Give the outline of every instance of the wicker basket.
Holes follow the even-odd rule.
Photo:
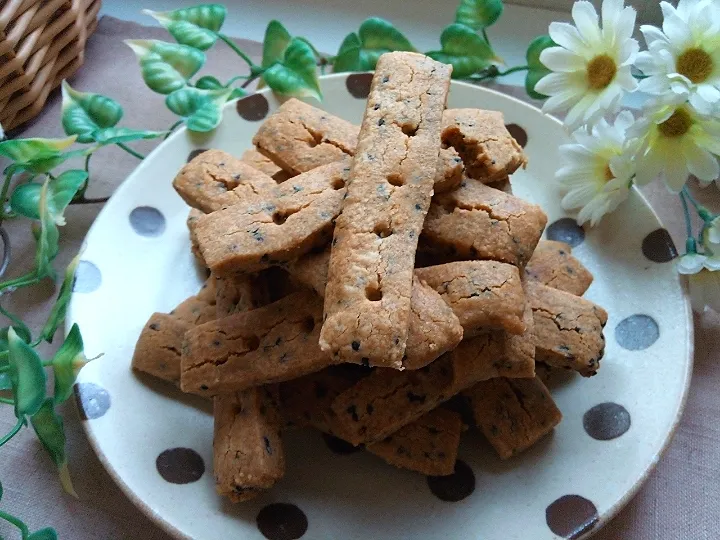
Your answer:
[[[86,39],[97,27],[97,16],[102,0],[0,0],[0,122],[6,131],[15,128],[31,119],[40,112],[50,92],[60,84],[62,80],[71,76],[83,64]]]

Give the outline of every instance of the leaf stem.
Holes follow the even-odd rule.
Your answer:
[[[687,237],[689,238],[693,238],[692,227],[692,223],[686,198],[686,194],[683,190],[679,195],[682,203],[685,220],[686,229]]]
[[[7,196],[9,189],[11,181],[13,174],[9,173],[5,175],[4,183],[0,192],[0,225],[7,216],[5,212],[5,208]]]
[[[231,39],[224,35],[218,33],[218,38],[224,42],[239,56],[247,63],[250,68],[256,67],[252,60],[242,51],[236,45]]]
[[[233,83],[241,79],[247,79],[251,77],[253,75],[238,75],[228,80],[226,84],[225,85],[226,88],[230,86]]]
[[[0,397],[0,403],[4,404],[13,405],[14,405],[15,401],[12,399],[8,398]]]
[[[38,276],[37,271],[35,270],[31,272],[22,276],[0,283],[0,292],[4,291],[9,288],[16,288],[23,287],[37,283],[42,280],[43,276]]]
[[[517,66],[507,69],[508,70],[498,72],[497,75],[498,77],[503,76],[505,76],[515,72],[523,71],[527,71],[530,67],[528,65],[525,65],[521,66]]]
[[[246,88],[255,80],[260,77],[261,74],[259,73],[257,74],[256,74],[247,79],[241,86],[241,88],[245,89]]]
[[[3,519],[8,522],[20,529],[21,534],[23,540],[25,540],[29,535],[29,530],[27,526],[20,519],[13,516],[2,511],[0,511],[0,519]]]
[[[117,145],[119,147],[128,153],[141,160],[146,159],[144,155],[139,153],[125,145],[124,143],[118,142]]]
[[[490,45],[490,41],[488,35],[486,31],[486,28],[483,28],[482,31],[482,35],[487,44]]]
[[[18,433],[24,424],[23,418],[19,418],[15,426],[5,436],[0,439],[0,447],[2,446]],[[0,511],[0,517],[1,517],[7,520],[7,514],[3,515]],[[11,523],[15,523],[11,521]]]
[[[714,217],[705,207],[697,202],[692,195],[688,188],[686,184],[682,190],[685,195],[694,207],[701,219],[706,223],[712,221]]]
[[[173,124],[168,130],[166,134],[163,138],[163,140],[166,140],[174,131],[178,127],[185,121],[181,119]]]
[[[83,195],[82,197],[74,200],[69,203],[73,205],[90,204],[99,204],[107,202],[109,199],[109,197],[94,198],[90,199],[86,198]]]

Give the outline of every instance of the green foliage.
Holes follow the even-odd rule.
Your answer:
[[[222,112],[223,106],[231,92],[231,89],[211,90],[203,90],[187,87],[179,89],[167,96],[166,105],[172,112],[184,118],[189,130],[199,132],[207,132],[217,127],[222,119]]]
[[[168,132],[163,132],[144,130],[138,130],[121,127],[109,127],[111,128],[101,129],[94,132],[94,137],[97,142],[103,145],[115,144],[145,139],[153,139],[164,135]]]
[[[322,99],[318,81],[316,64],[317,58],[314,49],[305,38],[292,37],[282,25],[276,21],[271,21],[266,31],[263,47],[262,76],[264,82],[273,90],[283,95],[301,98],[306,97],[313,97],[319,100]]]
[[[127,40],[124,42],[130,46],[138,58],[143,79],[150,89],[161,94],[168,94],[185,86],[189,80],[205,63],[205,53],[195,48],[187,45],[168,43],[157,40]]]
[[[62,418],[56,412],[54,408],[54,402],[51,398],[47,398],[42,404],[38,411],[31,416],[31,423],[40,441],[50,457],[57,467],[61,483],[66,492],[76,497],[77,495],[70,480],[67,464],[65,450],[65,446],[66,440]],[[37,538],[51,538],[47,536],[40,536]]]
[[[351,33],[343,40],[335,60],[334,67],[334,72],[353,71],[368,71],[374,69],[380,56],[386,52],[397,51],[414,51],[415,49],[407,38],[389,22],[380,18],[370,18],[363,22],[357,34]]]
[[[452,78],[465,78],[488,66],[493,58],[494,54],[489,44],[472,29],[462,24],[454,23],[444,29],[440,37],[442,50],[429,52],[426,54],[436,60],[453,66]]]
[[[205,4],[171,11],[157,12],[149,10],[143,10],[143,12],[153,17],[162,24],[179,44],[186,45],[203,51],[208,49],[214,45],[218,37],[218,33],[224,21],[226,14],[226,9],[223,5],[215,4]]]
[[[115,100],[99,94],[91,93],[84,93],[75,90],[64,80],[62,86],[62,124],[66,135],[77,135],[77,141],[81,143],[89,143],[94,141],[93,133],[97,130],[103,128],[109,128],[115,126],[123,116],[123,109]]]
[[[45,173],[72,157],[84,155],[86,151],[61,152],[75,142],[77,136],[72,136],[61,139],[29,138],[25,139],[12,139],[0,142],[0,155],[11,159],[14,163],[5,169],[6,174],[11,176],[17,173],[25,171],[37,174]]]
[[[40,339],[44,340],[51,343],[58,326],[64,321],[72,292],[75,275],[80,259],[80,252],[72,260],[66,269],[64,279],[59,292],[55,303],[52,308],[47,321],[40,334]],[[79,335],[79,329],[77,329],[79,340],[80,338],[80,346],[82,349],[82,339]],[[73,332],[77,328],[75,324],[65,343]],[[57,398],[57,371],[56,374],[56,400]]]
[[[54,399],[55,403],[61,403],[67,400],[72,393],[72,389],[78,373],[81,368],[88,362],[84,354],[84,346],[82,337],[78,325],[74,324],[65,340],[54,356],[51,363],[54,375]]]
[[[57,534],[55,530],[51,528],[45,528],[32,533],[28,537],[27,535],[27,540],[57,540]]]
[[[45,399],[45,391],[46,378],[43,366],[39,356],[30,345],[21,339],[11,327],[8,332],[10,377],[12,385],[12,389],[15,400],[15,411],[16,417],[21,418],[26,415],[32,416],[40,409]]]
[[[55,278],[55,272],[52,266],[52,262],[56,257],[59,250],[59,232],[55,221],[50,212],[49,199],[49,184],[50,180],[48,179],[43,186],[40,193],[39,212],[40,225],[37,238],[36,260],[35,261],[37,275],[39,278],[46,277]]]
[[[545,35],[536,37],[530,44],[527,50],[526,57],[528,67],[528,71],[526,75],[525,86],[526,91],[530,97],[537,99],[544,99],[548,97],[535,91],[535,87],[540,79],[551,72],[542,63],[539,58],[542,51],[550,47],[556,46],[555,42],[549,36]]]
[[[503,10],[503,5],[502,0],[461,0],[455,15],[455,22],[462,24],[476,31],[482,30],[496,23],[502,14]]]
[[[78,191],[88,179],[88,173],[83,170],[66,170],[56,178],[49,180],[47,188],[48,196],[47,202],[49,214],[55,224],[61,226],[65,224],[64,211]],[[40,201],[43,184],[33,183],[20,184],[13,193],[10,200],[11,209],[18,214],[36,220],[40,220]]]

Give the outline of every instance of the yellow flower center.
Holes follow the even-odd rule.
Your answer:
[[[606,88],[613,80],[617,72],[617,67],[614,60],[606,54],[595,57],[587,64],[587,76],[588,84],[591,89],[598,90]]]
[[[689,113],[684,108],[679,108],[665,121],[659,124],[658,128],[661,134],[669,138],[680,137],[687,133],[691,126],[693,121]]]
[[[615,177],[610,168],[609,164],[608,163],[605,167],[604,172],[605,181],[606,183],[614,179]]]
[[[677,59],[677,71],[688,78],[692,82],[696,84],[706,81],[710,76],[713,70],[713,61],[711,56],[705,51],[699,48],[692,48],[683,52]]]

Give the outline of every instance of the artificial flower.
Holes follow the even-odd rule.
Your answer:
[[[704,312],[706,305],[720,314],[720,257],[709,257],[705,255],[694,253],[688,253],[680,258],[676,266],[679,273],[688,276],[688,281],[691,303],[694,310],[700,313]]]
[[[549,28],[550,37],[560,46],[547,48],[540,54],[540,61],[552,72],[541,79],[535,87],[535,91],[549,96],[543,107],[544,112],[569,111],[564,122],[572,130],[583,124],[592,125],[608,112],[615,112],[625,91],[632,91],[638,86],[631,72],[631,67],[635,60],[639,49],[637,41],[631,37],[634,29],[636,13],[632,7],[624,7],[623,0],[604,0],[602,4],[602,29],[599,24],[597,12],[591,3],[583,0],[573,4],[572,13],[575,24],[552,22]]]
[[[720,173],[720,168],[716,156],[720,154],[720,121],[712,117],[701,115],[686,102],[677,102],[683,99],[676,96],[670,104],[657,101],[650,104],[647,111],[629,131],[629,136],[637,137],[638,152],[636,159],[636,182],[641,185],[649,183],[661,173],[669,189],[674,192],[679,192],[685,184],[689,175],[693,173],[701,182],[706,184],[716,179]]]
[[[677,94],[690,101],[692,106],[704,113],[710,113],[716,104],[720,103],[720,3],[716,0],[680,0],[676,9],[666,1],[660,3],[664,17],[662,31],[654,26],[644,25],[640,27],[649,48],[637,56],[636,65],[647,77],[639,83],[639,90],[651,94],[660,95]]]
[[[706,251],[709,252],[715,256],[720,258],[720,216],[716,216],[705,229],[703,236],[703,245]]]
[[[564,165],[556,172],[556,177],[568,191],[562,200],[562,206],[566,209],[580,208],[577,220],[580,225],[590,220],[590,226],[595,226],[604,215],[616,209],[618,205],[628,197],[634,171],[632,153],[627,150],[626,141],[626,131],[634,121],[633,115],[626,110],[618,115],[614,124],[610,124],[602,118],[591,130],[581,129],[572,134],[574,142],[560,147],[560,159]]]

